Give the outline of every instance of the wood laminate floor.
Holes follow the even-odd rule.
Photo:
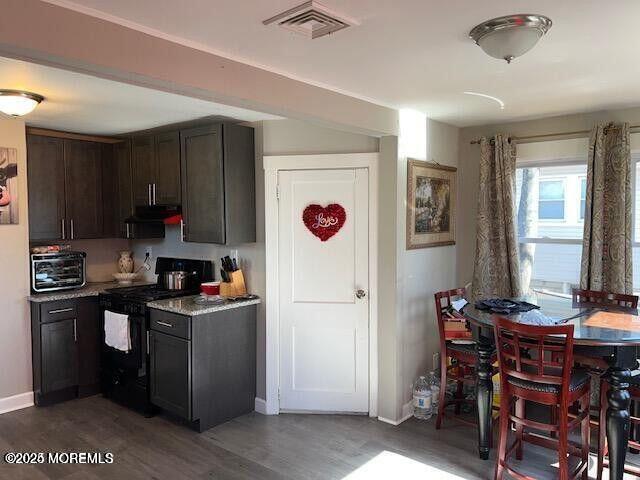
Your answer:
[[[0,479],[20,480],[57,479],[73,480],[120,479],[201,479],[230,480],[261,479],[313,480],[330,479],[345,480],[418,478],[450,480],[492,478],[494,461],[480,461],[476,454],[476,432],[474,428],[449,422],[437,433],[432,421],[409,420],[396,427],[362,416],[289,415],[265,416],[254,413],[238,418],[199,435],[163,417],[145,418],[99,396],[95,396],[44,408],[33,407],[0,415],[0,454],[7,452],[112,452],[115,458],[112,465],[8,465],[0,458]],[[536,478],[555,478],[557,472],[552,454],[527,444],[525,451],[526,471]],[[595,479],[595,464],[589,471]]]

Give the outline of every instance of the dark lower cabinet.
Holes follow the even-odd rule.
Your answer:
[[[183,339],[151,330],[149,340],[150,347],[151,401],[156,405],[180,417],[187,419],[191,419],[191,342]]]
[[[78,384],[78,347],[76,339],[76,319],[69,319],[44,324],[40,327],[42,370],[42,392],[46,393],[73,387]]]
[[[151,400],[155,405],[187,422],[194,429],[201,432],[226,421],[254,410],[256,373],[256,305],[247,305],[201,315],[187,316],[151,309],[150,318],[150,366]]]
[[[35,405],[45,405],[72,398],[94,394],[99,391],[99,356],[100,348],[99,311],[96,297],[44,302],[31,302],[32,355],[34,396]]]

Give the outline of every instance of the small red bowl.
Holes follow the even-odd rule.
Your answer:
[[[205,294],[210,296],[219,295],[220,293],[220,282],[208,282],[206,283],[201,283],[200,288],[201,292]]]

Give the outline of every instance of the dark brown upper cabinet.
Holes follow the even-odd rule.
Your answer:
[[[174,131],[150,135],[134,136],[132,140],[132,156],[133,194],[134,204],[139,206],[150,205],[179,205],[181,201],[180,174],[180,139],[179,132]]]
[[[104,165],[111,160],[112,147],[98,142],[65,139],[54,137],[35,135],[27,135],[27,157],[30,240],[34,241],[97,238],[112,236],[110,229],[105,224],[104,210],[105,206],[104,191]]]
[[[124,220],[133,214],[133,195],[131,173],[131,142],[126,142],[118,143],[113,146],[113,163],[115,182],[113,198],[118,205],[115,218],[117,236],[124,238],[130,238]]]
[[[65,211],[65,179],[63,139],[33,135],[27,135],[28,163],[27,169],[28,185],[29,213],[29,231],[31,240],[50,240],[61,239],[66,228]]]
[[[255,241],[255,175],[254,130],[250,127],[228,124],[216,124],[207,126],[180,131],[181,148],[183,241],[234,245]]]
[[[102,194],[103,190],[102,179],[102,145],[98,143],[73,140],[65,140],[64,144],[65,154],[65,205],[66,214],[69,224],[68,239],[82,239],[99,238],[103,236],[103,199]]]

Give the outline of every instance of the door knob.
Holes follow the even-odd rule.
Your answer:
[[[364,298],[366,295],[366,294],[365,290],[361,289],[358,289],[355,294],[358,299]]]

